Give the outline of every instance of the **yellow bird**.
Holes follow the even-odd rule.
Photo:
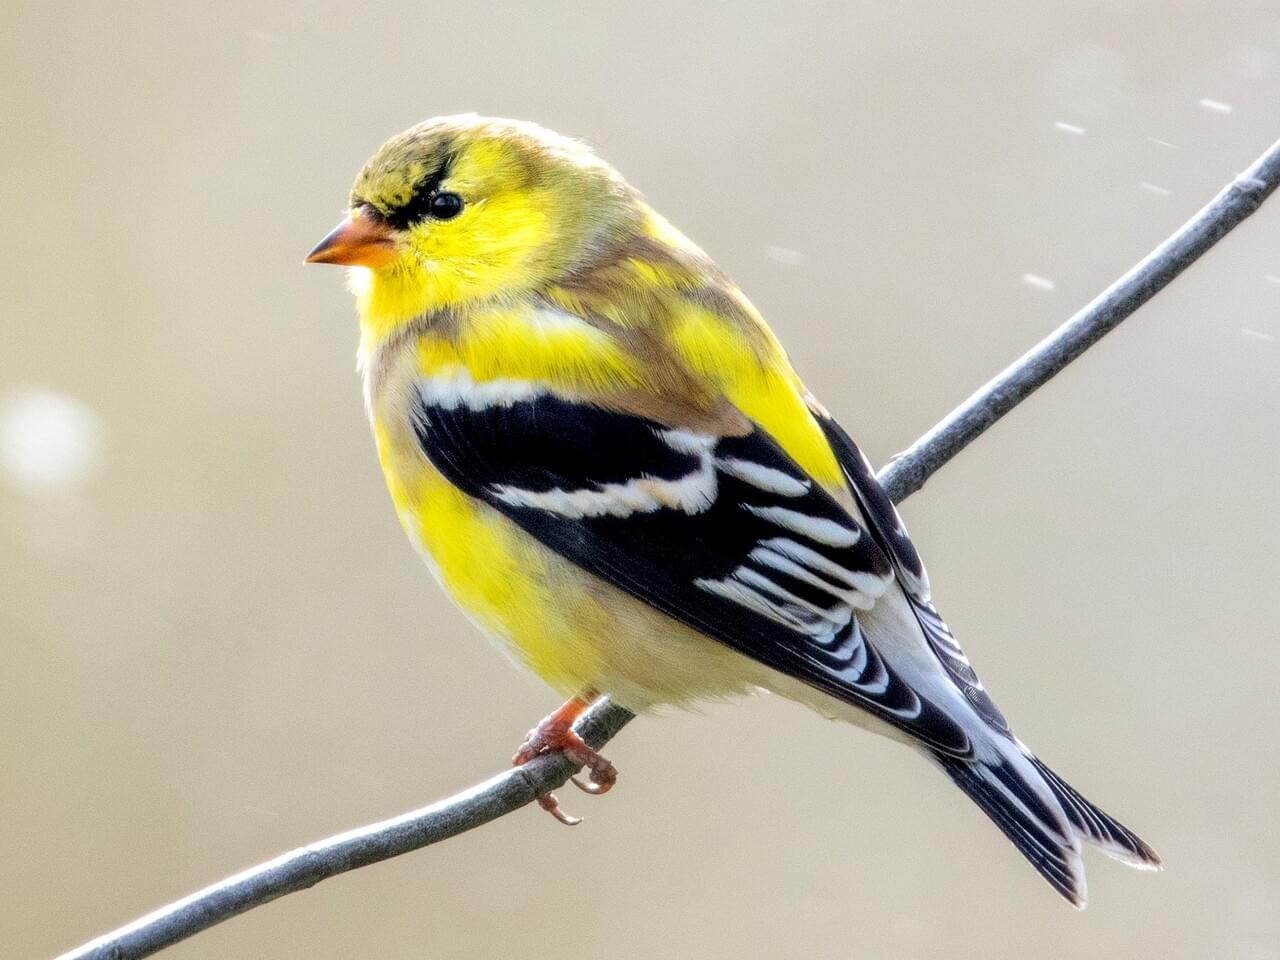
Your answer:
[[[589,770],[593,793],[613,784],[615,769],[570,730],[575,718],[602,693],[634,711],[767,689],[915,747],[976,802],[1056,890],[1078,907],[1085,903],[1082,840],[1136,867],[1156,868],[1160,858],[1140,838],[1079,795],[1017,740],[930,600],[928,577],[898,515],[857,446],[803,385],[760,313],[707,255],[650,207],[622,177],[584,145],[533,124],[465,115],[428,120],[387,141],[359,173],[349,197],[349,215],[306,259],[349,266],[360,318],[359,366],[381,466],[402,525],[446,591],[486,634],[571,699],[530,732],[515,762],[558,748]],[[550,793],[541,805],[569,823]]]

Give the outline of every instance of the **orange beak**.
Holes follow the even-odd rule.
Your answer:
[[[305,258],[307,263],[326,263],[353,266],[361,266],[375,269],[388,263],[395,257],[396,238],[394,233],[387,225],[357,210],[345,219],[316,245]]]

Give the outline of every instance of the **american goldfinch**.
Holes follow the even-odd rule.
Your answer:
[[[583,144],[529,123],[462,115],[428,120],[387,141],[359,173],[349,197],[349,215],[306,259],[347,265],[360,316],[359,367],[380,463],[403,528],[447,592],[486,634],[571,699],[530,732],[515,761],[559,748],[590,772],[587,789],[600,793],[614,782],[614,767],[572,733],[573,719],[602,693],[634,711],[766,689],[910,745],[937,766],[985,812],[1057,891],[1078,907],[1085,903],[1082,840],[1136,867],[1155,868],[1160,858],[1140,838],[1079,795],[1018,741],[930,600],[929,578],[899,516],[855,443],[806,389],[760,314],[717,265]],[[568,822],[552,795],[539,802]]]

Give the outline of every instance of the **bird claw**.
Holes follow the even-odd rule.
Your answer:
[[[590,795],[599,795],[605,793],[609,788],[591,780],[583,780],[576,776],[572,776],[569,781],[576,787],[583,792]]]
[[[585,742],[572,728],[573,723],[589,704],[585,698],[575,698],[547,717],[530,731],[512,759],[513,765],[520,766],[545,753],[560,752],[577,767],[588,772],[587,778],[571,777],[571,781],[577,788],[590,795],[598,795],[608,792],[617,781],[617,771],[613,764]],[[563,824],[571,826],[581,822],[581,818],[567,814],[560,808],[558,800],[551,791],[537,796],[538,804]]]
[[[608,792],[614,785],[617,779],[617,772],[612,763],[595,751],[591,749],[591,756],[584,759],[583,765],[589,773],[588,778],[584,780],[576,776],[570,777],[571,781],[578,789],[590,795],[601,795]],[[571,759],[577,762],[579,757],[571,755]]]
[[[582,818],[568,814],[559,806],[559,802],[553,792],[548,792],[537,796],[536,800],[540,806],[562,824],[566,826],[574,826],[582,822]]]

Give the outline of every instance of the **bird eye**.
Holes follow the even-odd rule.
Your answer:
[[[433,195],[429,201],[428,212],[431,217],[438,220],[448,220],[452,219],[461,213],[464,205],[462,199],[458,194],[449,192],[442,192]]]

